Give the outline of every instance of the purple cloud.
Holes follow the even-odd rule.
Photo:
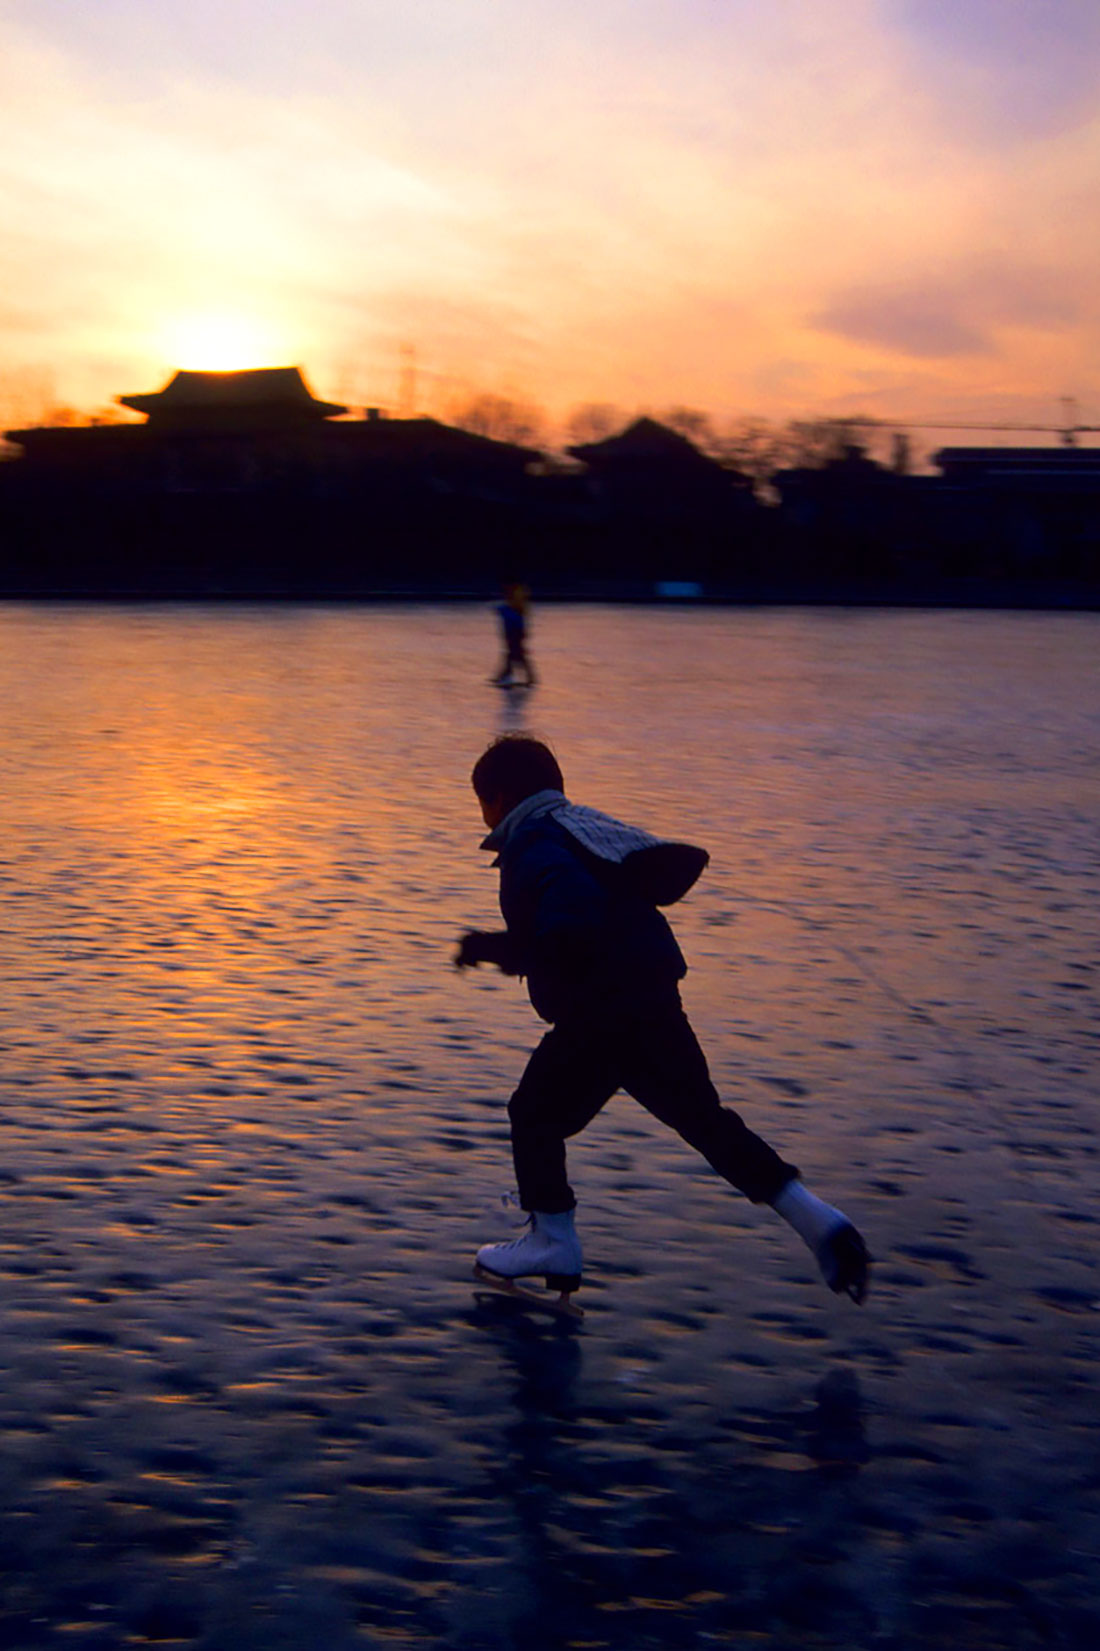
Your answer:
[[[947,123],[972,135],[1009,143],[1076,127],[1094,115],[1100,82],[1100,7],[1095,0],[882,0],[884,17],[913,52],[923,85],[938,98]]]
[[[1074,324],[1082,310],[1070,277],[1063,272],[996,265],[984,261],[951,277],[852,287],[838,293],[813,316],[813,326],[860,343],[874,344],[918,358],[946,358],[985,353],[994,348],[994,328],[1006,326],[1056,332]]]
[[[990,334],[962,316],[952,301],[938,299],[923,291],[886,288],[877,290],[853,289],[826,306],[811,319],[815,327],[860,343],[873,344],[914,356],[933,358],[983,353],[991,347]]]

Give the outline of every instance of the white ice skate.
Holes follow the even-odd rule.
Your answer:
[[[575,1228],[573,1211],[558,1213],[531,1212],[527,1232],[517,1239],[485,1245],[477,1252],[474,1279],[525,1303],[576,1317],[583,1317],[582,1310],[571,1302],[570,1297],[581,1284],[582,1250]],[[526,1287],[520,1280],[540,1276],[546,1281],[546,1292]]]

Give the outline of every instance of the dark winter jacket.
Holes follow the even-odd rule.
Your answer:
[[[508,932],[495,958],[508,972],[525,975],[532,1004],[543,1019],[553,1022],[601,1013],[620,1004],[666,994],[686,973],[686,965],[670,927],[651,899],[639,894],[619,866],[595,853],[561,822],[572,808],[561,793],[547,791],[527,800],[485,839],[481,847],[496,850],[500,877],[500,904]],[[624,841],[644,842],[662,850],[674,848],[586,810],[575,810],[581,828],[593,821],[624,833]],[[706,862],[705,853],[683,847],[683,852],[698,856],[690,882]]]

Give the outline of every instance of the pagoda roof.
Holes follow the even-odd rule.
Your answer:
[[[567,449],[570,455],[584,462],[597,464],[620,461],[675,460],[681,462],[700,462],[709,466],[714,463],[687,438],[675,430],[647,416],[637,419],[618,434],[595,442],[572,446]]]
[[[343,423],[338,427],[345,439],[367,444],[378,452],[387,454],[451,456],[460,461],[482,457],[492,460],[532,461],[541,457],[539,449],[487,436],[424,415],[408,419],[377,418]]]
[[[162,391],[117,397],[119,403],[149,417],[151,421],[193,424],[245,419],[291,418],[295,421],[326,419],[347,412],[344,406],[315,399],[297,366],[236,371],[178,371]]]

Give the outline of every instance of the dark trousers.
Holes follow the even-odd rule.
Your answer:
[[[510,676],[515,668],[522,670],[528,683],[535,682],[535,675],[524,641],[520,639],[506,640],[504,655],[495,680],[499,682]]]
[[[514,1160],[521,1207],[553,1214],[574,1208],[575,1198],[567,1180],[565,1140],[582,1131],[620,1087],[635,1097],[645,1108],[702,1154],[718,1173],[754,1202],[770,1202],[797,1173],[731,1109],[722,1106],[694,1033],[674,991],[654,1001],[611,1007],[554,1025],[534,1051],[509,1105]]]

